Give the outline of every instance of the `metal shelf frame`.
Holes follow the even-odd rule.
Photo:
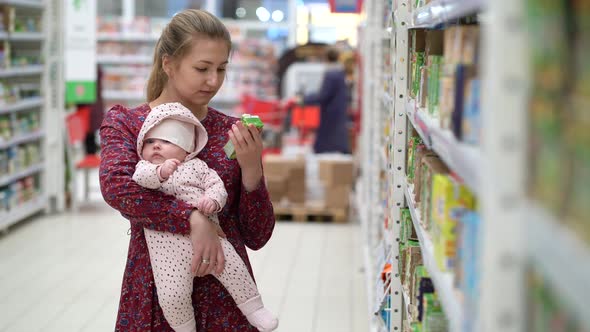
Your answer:
[[[465,183],[474,193],[480,193],[481,164],[482,156],[479,148],[471,145],[459,142],[450,130],[445,130],[441,129],[436,121],[430,118],[425,109],[416,109],[415,105],[415,101],[410,99],[406,104],[406,114],[412,125],[420,135],[426,146],[436,152],[445,162]]]
[[[435,0],[416,10],[413,14],[411,28],[433,28],[456,19],[483,11],[486,7],[488,0]]]

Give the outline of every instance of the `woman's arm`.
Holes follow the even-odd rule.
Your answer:
[[[259,130],[252,125],[245,127],[240,121],[231,127],[229,134],[230,138],[236,149],[236,156],[241,168],[241,184],[239,200],[239,221],[238,226],[245,242],[246,246],[254,250],[262,248],[270,238],[275,224],[274,212],[264,181],[261,159],[262,149],[262,141]]]
[[[324,76],[320,90],[318,92],[314,93],[304,96],[303,100],[304,104],[322,104],[328,102],[333,96],[336,90],[334,85],[336,85],[330,72],[326,72]]]
[[[261,248],[267,243],[271,236],[275,225],[275,220],[273,207],[266,187],[263,179],[256,189],[249,191],[242,185],[240,194],[239,209],[239,217],[240,221],[238,226],[246,244],[250,249],[257,250]]]
[[[189,217],[193,209],[191,205],[161,192],[147,189],[137,184],[132,178],[137,163],[139,159],[136,150],[136,138],[128,126],[129,116],[127,110],[114,107],[106,115],[100,130],[101,150],[100,183],[102,194],[106,202],[133,223],[138,223],[142,226],[159,231],[184,234],[189,234],[190,230]]]

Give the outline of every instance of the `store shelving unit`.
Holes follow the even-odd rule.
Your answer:
[[[424,109],[417,111],[414,100],[410,99],[406,104],[406,114],[412,125],[416,129],[423,140],[426,146],[436,152],[445,162],[466,184],[474,193],[479,193],[479,181],[481,169],[481,153],[479,148],[460,142],[455,138],[450,130],[441,129],[437,123],[427,115],[427,111]]]
[[[9,135],[0,140],[0,153],[3,160],[0,172],[0,230],[5,230],[13,224],[42,211],[61,210],[64,204],[63,192],[54,188],[61,188],[59,180],[64,175],[47,176],[47,170],[51,169],[58,173],[64,170],[64,166],[52,168],[56,160],[63,164],[59,151],[64,149],[61,139],[50,139],[49,136],[57,138],[61,136],[63,126],[51,124],[53,117],[48,114],[53,110],[59,111],[64,108],[51,103],[56,92],[55,83],[60,83],[59,76],[52,77],[52,84],[46,84],[49,80],[51,57],[47,50],[59,51],[59,47],[54,48],[56,23],[53,19],[60,16],[60,1],[24,0],[1,0],[0,4],[6,10],[11,12],[11,20],[3,22],[7,30],[0,33],[0,42],[4,43],[4,49],[11,50],[0,71],[0,79],[7,97],[0,106],[0,116],[9,123]],[[29,20],[26,27],[29,31],[16,30],[15,20],[24,18]]]
[[[432,28],[449,22],[452,20],[467,16],[468,15],[482,12],[486,6],[487,0],[433,0],[428,4],[414,11],[410,24],[410,28]]]
[[[405,197],[412,216],[412,221],[420,242],[420,245],[423,256],[424,264],[429,272],[434,285],[439,295],[449,322],[451,331],[461,331],[461,327],[463,319],[463,305],[458,294],[453,285],[453,279],[451,274],[440,271],[434,259],[434,246],[429,234],[425,231],[422,223],[422,219],[414,201],[413,187],[406,183]]]
[[[383,8],[385,3],[394,3],[392,41],[397,49],[391,51],[395,88],[391,91],[379,92],[371,78],[387,74],[375,69],[374,59],[379,57],[374,48],[382,42],[384,33],[365,34],[364,83],[364,98],[373,100],[363,102],[363,138],[368,145],[382,143],[380,125],[379,106],[389,107],[391,125],[389,159],[385,164],[390,166],[389,189],[389,221],[399,221],[398,195],[403,195],[419,240],[424,265],[430,276],[452,332],[493,331],[528,332],[525,269],[531,266],[556,290],[560,301],[586,328],[590,327],[590,310],[584,302],[589,296],[586,285],[590,277],[590,246],[537,203],[531,202],[526,193],[528,107],[530,78],[528,37],[525,24],[526,16],[524,2],[505,0],[433,0],[427,5],[408,12],[412,5],[409,1],[372,0],[367,3],[367,26],[376,18],[389,14],[375,12],[375,8]],[[484,128],[479,146],[468,145],[456,139],[450,130],[445,130],[410,98],[405,80],[410,76],[408,61],[408,31],[414,29],[445,29],[467,15],[476,15],[480,21],[480,61],[478,70],[481,81],[481,123]],[[404,153],[407,142],[406,123],[409,129],[415,129],[426,146],[437,154],[448,167],[477,197],[481,225],[479,242],[481,247],[478,258],[479,294],[475,308],[466,308],[463,295],[454,287],[451,273],[441,271],[436,263],[433,242],[422,222],[422,217],[414,201],[413,186],[405,181],[400,185],[397,180],[405,177],[403,166],[396,163],[396,153]],[[374,187],[375,161],[383,157],[370,148],[362,156],[363,177],[360,183]],[[385,331],[399,331],[400,317],[392,316],[391,327]],[[364,228],[369,229],[381,221],[369,215]],[[403,291],[399,296],[406,303],[413,300]],[[374,201],[369,190],[361,201]],[[399,237],[394,229],[390,234],[393,244]],[[392,302],[397,301],[392,290]],[[465,324],[470,319],[474,324]]]

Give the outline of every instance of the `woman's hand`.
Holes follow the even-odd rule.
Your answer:
[[[193,250],[193,254],[191,264],[191,271],[193,275],[201,277],[210,274],[214,274],[218,275],[223,272],[225,264],[225,259],[219,237],[226,237],[221,228],[211,221],[198,210],[193,210],[190,216],[190,220],[191,230],[190,234]]]
[[[255,190],[262,178],[262,171],[261,158],[263,145],[260,131],[254,125],[244,126],[241,121],[237,121],[232,127],[228,134],[235,148],[237,159],[242,171],[242,181],[245,188],[249,191]]]

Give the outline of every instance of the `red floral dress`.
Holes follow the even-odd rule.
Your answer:
[[[101,149],[100,183],[103,196],[107,203],[117,210],[130,222],[131,228],[127,262],[123,278],[120,302],[115,331],[172,332],[159,305],[143,228],[180,234],[190,233],[189,216],[193,208],[189,204],[155,190],[145,189],[134,182],[132,178],[138,158],[136,139],[146,116],[151,110],[147,103],[131,109],[118,105],[109,110],[100,129]],[[241,171],[237,160],[231,160],[226,157],[223,147],[229,138],[227,132],[238,119],[223,114],[211,108],[202,123],[209,135],[208,143],[198,156],[219,174],[225,185],[228,195],[227,203],[222,211],[218,214],[221,225],[229,240],[253,274],[246,250],[246,246],[254,250],[261,249],[270,238],[275,224],[273,209],[263,180],[254,191],[247,192],[241,183]],[[195,278],[193,300],[198,331],[204,332],[245,331],[257,331],[247,321],[225,288],[212,275],[200,278]]]

